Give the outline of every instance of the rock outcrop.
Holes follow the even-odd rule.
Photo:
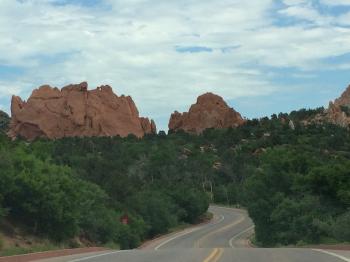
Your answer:
[[[168,126],[170,131],[177,131],[182,130],[189,133],[193,133],[198,134],[202,133],[205,129],[210,128],[215,128],[217,129],[222,128],[237,127],[243,124],[245,121],[238,112],[228,106],[221,96],[219,96],[212,93],[207,93],[202,95],[197,98],[197,102],[190,107],[189,112],[182,113],[182,114],[176,111],[172,114]]]
[[[330,102],[327,110],[326,117],[328,122],[345,127],[349,127],[350,123],[350,84],[348,87],[343,93],[340,98],[336,99],[334,102]]]
[[[45,137],[51,139],[66,137],[85,136],[119,136],[124,137],[130,134],[140,137],[150,133],[156,133],[156,127],[153,121],[146,118],[139,117],[139,113],[131,97],[129,96],[116,96],[110,86],[101,86],[93,90],[87,90],[88,86],[86,82],[76,85],[69,85],[60,89],[44,85],[33,91],[27,102],[22,101],[20,97],[13,96],[11,108],[12,116],[10,127],[9,136],[14,138],[18,136],[22,137],[28,140],[33,140],[39,137]]]

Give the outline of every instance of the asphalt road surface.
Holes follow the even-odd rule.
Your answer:
[[[63,262],[67,261],[76,262],[181,262],[288,262],[350,262],[350,251],[335,251],[311,249],[283,248],[252,248],[249,243],[248,238],[254,231],[253,224],[245,211],[235,209],[211,206],[210,211],[214,214],[214,218],[212,222],[185,230],[150,242],[141,249],[122,251],[112,251],[58,258],[43,260],[40,262]]]

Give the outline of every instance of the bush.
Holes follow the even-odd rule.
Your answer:
[[[58,166],[45,161],[40,160],[31,155],[26,153],[24,149],[18,147],[16,151],[11,154],[0,151],[0,168],[5,171],[0,173],[0,188],[3,195],[3,202],[6,207],[10,207],[10,211],[9,215],[32,229],[33,233],[43,235],[58,241],[66,240],[77,236],[80,234],[85,233],[91,240],[96,241],[106,242],[113,239],[113,225],[111,216],[107,206],[108,200],[107,196],[97,185],[75,178],[70,168],[62,166]],[[0,214],[4,212],[0,208]]]
[[[4,247],[4,243],[1,233],[0,236],[0,252]]]
[[[7,213],[5,209],[4,208],[0,206],[0,223],[3,217],[5,217],[6,213]],[[1,199],[1,194],[0,196],[0,201]]]
[[[176,204],[178,205],[178,209],[183,211],[180,216],[181,220],[188,223],[193,223],[197,222],[198,218],[208,210],[209,204],[209,200],[206,194],[202,191],[188,187],[179,187],[173,194],[174,199]]]
[[[7,113],[4,112],[0,110],[0,132],[6,132],[8,129],[10,121],[10,118]]]
[[[151,237],[167,232],[169,228],[177,224],[177,217],[172,214],[176,214],[174,205],[171,201],[166,195],[159,192],[145,191],[146,192],[141,192],[130,198],[128,202],[129,203],[129,207],[142,217],[148,227],[147,230],[147,237]]]
[[[346,242],[350,242],[350,211],[347,212],[339,216],[336,220],[333,225],[333,237],[339,241]]]
[[[118,234],[117,241],[120,245],[120,248],[123,249],[132,249],[136,247],[140,244],[140,239],[138,234],[133,231],[131,226],[127,225],[120,225]]]

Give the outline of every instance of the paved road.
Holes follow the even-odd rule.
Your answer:
[[[82,255],[71,257],[65,257],[47,260],[40,262],[66,262],[64,261],[78,262],[82,261],[87,262],[172,262],[246,262],[343,262],[350,262],[350,252],[345,251],[341,252],[310,249],[283,248],[275,249],[250,248],[247,238],[254,230],[252,222],[247,215],[245,211],[233,209],[211,206],[210,210],[214,215],[213,222],[202,225],[153,241],[141,249]]]

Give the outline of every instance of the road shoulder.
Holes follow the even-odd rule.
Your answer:
[[[0,257],[0,262],[24,262],[33,261],[52,258],[73,255],[84,254],[88,253],[105,252],[110,251],[109,249],[101,247],[91,247],[89,248],[81,248],[69,249],[50,251],[34,253],[31,253],[22,255],[8,256],[4,257]]]

